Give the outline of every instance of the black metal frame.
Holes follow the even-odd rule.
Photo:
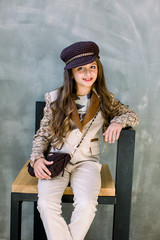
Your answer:
[[[129,240],[130,216],[131,209],[132,187],[133,170],[134,160],[135,134],[135,130],[129,128],[127,129],[123,129],[120,135],[120,137],[117,143],[116,173],[115,183],[116,189],[116,197],[106,196],[99,196],[98,201],[99,204],[114,204],[113,231],[112,240]],[[11,221],[10,236],[10,240],[21,240],[21,226],[22,204],[25,201],[29,201],[34,202],[34,233],[33,240],[45,240],[46,236],[41,219],[40,218],[39,213],[36,207],[37,198],[37,194],[23,193],[17,193],[11,192]],[[35,127],[36,131],[39,127],[40,121],[43,115],[43,109],[45,105],[45,102],[36,102],[36,123]],[[73,196],[69,195],[64,195],[61,202],[69,203],[73,203]]]

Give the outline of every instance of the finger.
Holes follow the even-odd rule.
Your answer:
[[[117,133],[116,140],[118,140],[120,135],[121,130],[118,130]]]
[[[51,165],[55,162],[51,161],[49,161],[45,160],[44,163],[45,163],[43,167],[43,169],[50,177],[51,173],[47,167],[45,166],[47,165]]]
[[[47,179],[51,179],[50,175],[51,175],[50,171],[49,170],[49,175],[44,169],[40,172],[42,177],[42,178]],[[47,168],[46,167],[46,169],[47,169]]]
[[[50,161],[44,160],[44,162],[46,165],[50,165],[53,164],[53,161]]]
[[[113,132],[112,139],[112,143],[115,143],[116,135],[117,134],[116,130],[114,131]]]
[[[108,139],[108,131],[107,134],[105,136],[105,140],[107,143]]]
[[[51,173],[47,167],[45,165],[43,169],[50,177]]]
[[[48,174],[47,174],[42,170],[44,169],[41,169],[34,174],[36,174],[38,178],[43,179],[49,179],[52,177],[48,176]]]
[[[110,131],[109,134],[109,143],[113,142],[112,141],[112,137],[113,131]]]
[[[104,134],[103,134],[105,138],[106,143],[108,140],[109,134],[109,130],[106,130]]]
[[[42,175],[37,172],[35,172],[35,176],[39,179],[43,179],[43,177],[41,176]]]
[[[50,165],[53,164],[53,161],[50,162],[46,160],[44,160],[35,170],[37,174],[38,177],[42,179],[50,179],[51,172],[50,172],[46,166],[46,165]]]

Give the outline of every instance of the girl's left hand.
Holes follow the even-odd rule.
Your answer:
[[[119,140],[118,139],[120,135],[120,133],[122,129],[122,125],[117,123],[111,123],[107,129],[103,134],[104,138],[105,136],[105,141],[108,141],[110,143],[115,143],[115,140]]]

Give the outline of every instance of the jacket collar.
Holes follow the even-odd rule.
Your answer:
[[[93,88],[92,93],[92,94],[89,107],[87,112],[84,118],[81,123],[79,116],[77,108],[75,102],[74,103],[74,110],[71,115],[71,118],[72,120],[82,133],[83,127],[83,126],[87,124],[95,115],[97,112],[98,108],[100,104],[100,101],[98,96],[95,90]]]

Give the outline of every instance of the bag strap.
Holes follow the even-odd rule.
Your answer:
[[[95,120],[100,110],[100,107],[99,107],[96,114],[95,115],[92,120],[85,132],[83,134],[81,139],[79,143],[74,150],[70,155],[71,155],[72,158],[74,153],[75,154],[76,151],[79,147],[83,141],[87,133]]]

